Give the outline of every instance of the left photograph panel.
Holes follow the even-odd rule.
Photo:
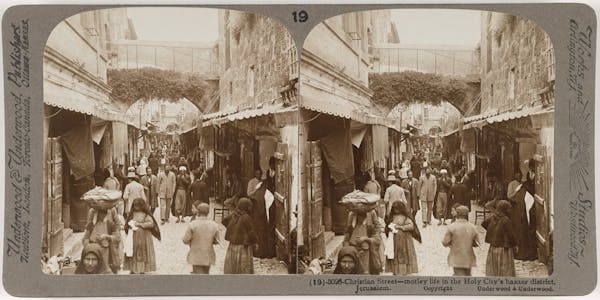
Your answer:
[[[275,20],[249,12],[206,8],[128,7],[83,12],[65,19],[54,28],[46,43],[43,62],[44,122],[44,186],[41,270],[46,274],[246,274],[269,275],[295,273],[296,223],[298,196],[298,107],[297,103],[298,61],[297,50],[287,29]]]

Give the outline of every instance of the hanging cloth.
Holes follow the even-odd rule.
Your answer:
[[[65,134],[61,136],[61,142],[63,149],[70,164],[71,169],[76,181],[95,172],[95,166],[93,144],[91,130],[89,123],[88,124],[73,127],[72,129]]]
[[[384,126],[378,125],[372,125],[373,147],[373,160],[378,161],[385,160],[388,155],[389,142],[388,135],[388,128]]]
[[[346,129],[337,130],[322,138],[320,142],[323,155],[330,171],[331,177],[336,184],[346,179],[354,177],[354,162],[352,148],[352,142],[349,128]]]

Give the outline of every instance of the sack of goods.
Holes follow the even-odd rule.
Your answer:
[[[108,209],[116,206],[118,202],[122,195],[121,191],[115,190],[111,190],[105,189],[101,187],[95,187],[95,188],[83,194],[81,199],[87,202],[92,208],[101,209]]]
[[[380,199],[380,196],[376,194],[368,193],[358,190],[356,190],[342,197],[340,203],[346,206],[350,210],[357,213],[367,212],[375,209]]]

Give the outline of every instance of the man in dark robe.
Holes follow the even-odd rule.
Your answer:
[[[254,253],[254,257],[261,258],[272,258],[276,256],[275,216],[276,212],[274,202],[268,203],[268,202],[265,196],[268,190],[272,194],[274,193],[268,189],[268,179],[266,179],[261,182],[259,186],[251,197],[253,204],[252,216],[254,229],[257,235],[257,239],[258,249]],[[269,205],[268,212],[268,216],[267,213],[267,205]]]
[[[528,211],[525,198],[528,192],[526,186],[522,185],[518,190],[514,197],[509,200],[512,206],[511,215],[510,215],[517,242],[518,249],[513,258],[520,260],[533,260],[537,259],[537,248],[536,225],[535,207],[531,206]]]
[[[470,191],[468,187],[467,187],[465,183],[465,179],[458,181],[456,184],[451,187],[451,194],[452,202],[453,204],[460,203],[460,205],[462,205],[466,207],[471,211]]]
[[[154,153],[151,153],[148,159],[148,165],[151,169],[152,170],[152,174],[157,176],[159,167],[159,160],[156,153],[152,152]]]

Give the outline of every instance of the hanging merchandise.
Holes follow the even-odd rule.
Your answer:
[[[321,139],[321,146],[324,158],[328,166],[333,180],[335,184],[349,178],[353,178],[354,174],[354,162],[352,148],[352,143],[350,134],[350,130],[338,130],[331,133]]]
[[[66,156],[70,163],[71,169],[76,181],[93,173],[95,169],[92,135],[90,127],[88,122],[87,126],[77,126],[72,129],[61,137],[61,142]]]

